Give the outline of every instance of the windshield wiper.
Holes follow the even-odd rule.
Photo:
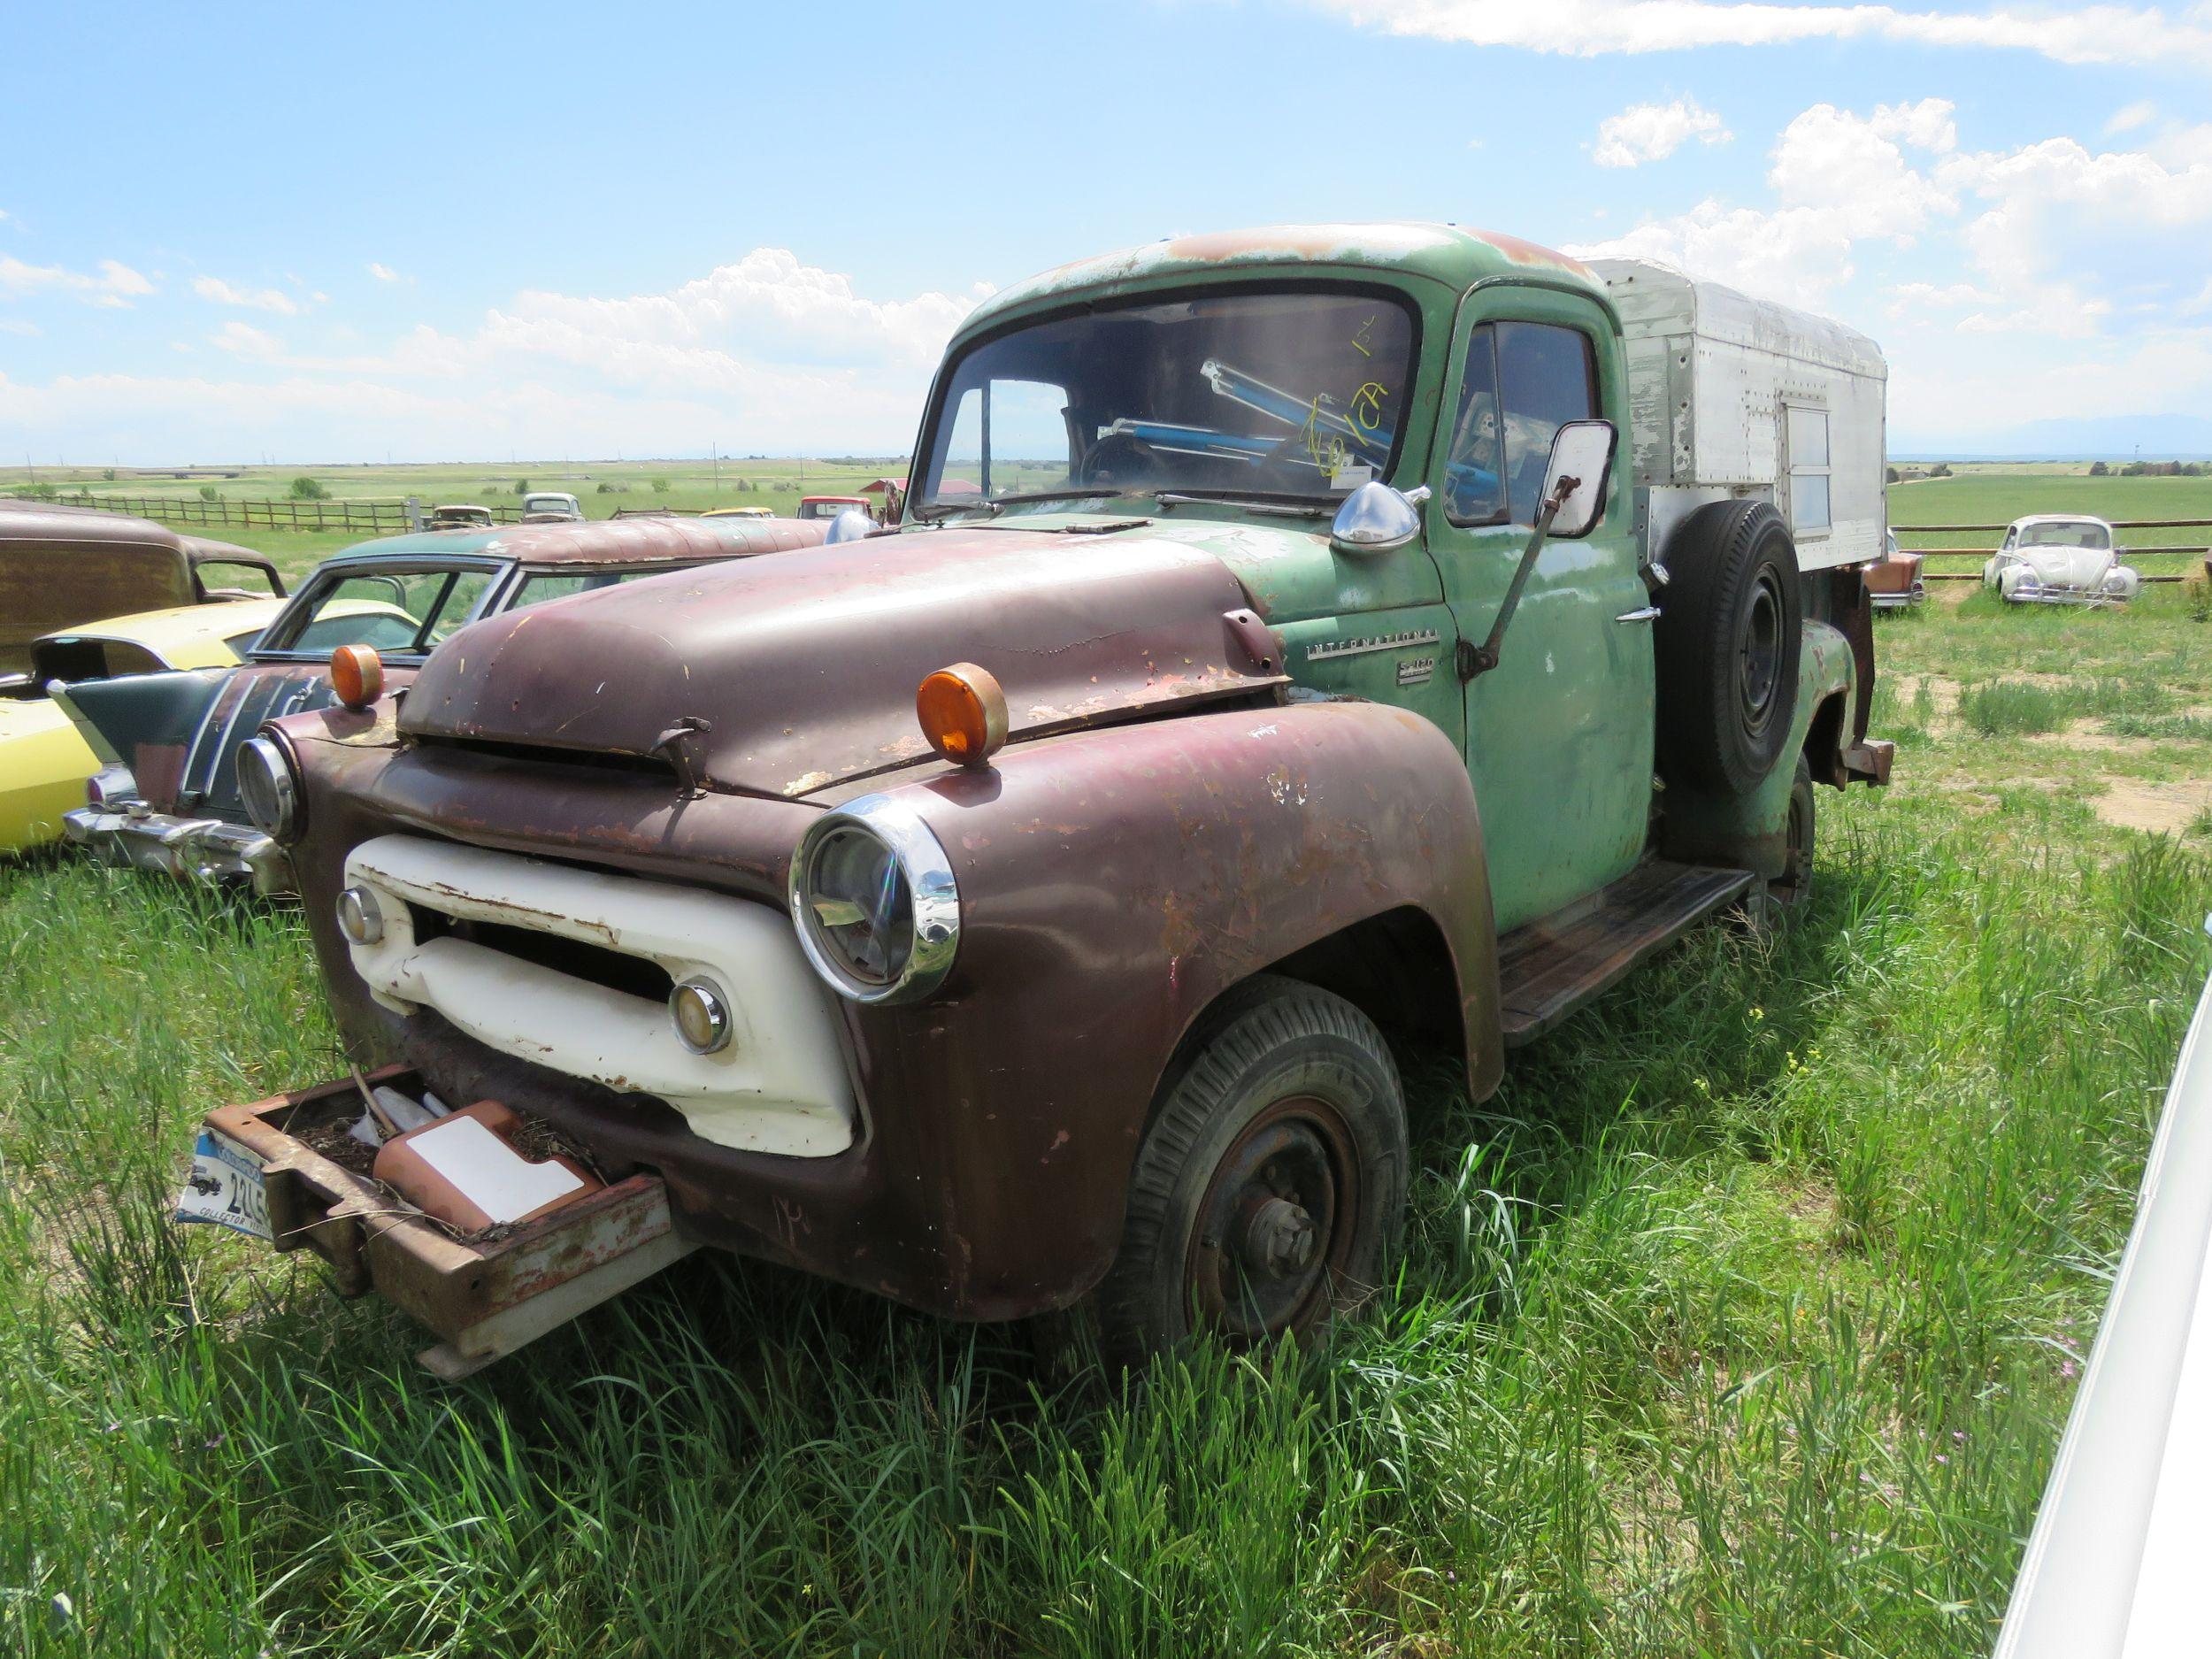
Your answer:
[[[914,510],[914,516],[926,522],[935,522],[941,517],[962,511],[980,511],[995,515],[1009,504],[1024,504],[1066,501],[1122,500],[1151,493],[1100,486],[1011,493],[987,498],[932,502]]]
[[[1166,507],[1183,503],[1233,504],[1265,513],[1317,518],[1329,515],[1336,503],[1333,497],[1307,495],[1280,495],[1230,489],[1193,488],[1159,492],[1157,504]]]
[[[996,499],[979,497],[972,500],[933,501],[911,508],[911,516],[926,523],[935,523],[956,512],[980,512],[995,515],[999,509]]]
[[[1008,504],[1083,500],[1114,500],[1125,499],[1151,492],[1102,487],[1068,488],[1007,494],[993,498],[995,504],[1002,506]]]

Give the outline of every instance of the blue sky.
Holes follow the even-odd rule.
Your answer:
[[[21,8],[8,27],[12,74],[0,138],[0,455],[50,463],[431,458],[902,449],[942,340],[980,294],[1064,259],[1179,232],[1300,219],[1453,219],[1577,250],[1634,251],[1843,318],[1888,349],[1896,448],[1968,446],[2033,419],[2212,410],[2212,8],[1720,4],[1709,0],[1123,0],[1030,5],[384,7],[353,18],[323,8]]]

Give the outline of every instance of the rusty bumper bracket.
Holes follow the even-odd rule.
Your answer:
[[[480,1240],[464,1240],[392,1199],[376,1181],[336,1164],[297,1137],[310,1128],[356,1116],[357,1089],[350,1079],[270,1099],[215,1110],[204,1123],[261,1158],[276,1249],[311,1248],[329,1265],[338,1294],[351,1297],[374,1291],[444,1339],[418,1356],[426,1367],[447,1380],[467,1376],[619,1294],[697,1248],[674,1231],[664,1182],[650,1173],[638,1173],[532,1224]],[[389,1067],[369,1079],[419,1094],[421,1080],[405,1067]]]
[[[1847,780],[1860,781],[1873,787],[1886,786],[1889,781],[1893,762],[1894,742],[1887,740],[1862,739],[1843,749],[1841,758]]]

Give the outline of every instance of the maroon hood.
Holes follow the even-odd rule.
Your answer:
[[[1241,587],[1217,558],[1129,531],[1106,535],[972,528],[912,532],[660,576],[482,620],[462,630],[432,653],[402,705],[400,726],[406,734],[645,756],[684,718],[707,723],[685,748],[703,780],[729,790],[798,796],[927,754],[915,717],[915,690],[929,672],[964,660],[987,668],[1004,686],[1014,738],[1281,683],[1279,657],[1263,664],[1225,618],[1249,603]]]

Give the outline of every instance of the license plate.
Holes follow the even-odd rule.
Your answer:
[[[250,1151],[211,1130],[202,1129],[196,1143],[193,1163],[179,1200],[174,1219],[182,1223],[212,1223],[266,1240],[273,1240],[262,1164]]]

